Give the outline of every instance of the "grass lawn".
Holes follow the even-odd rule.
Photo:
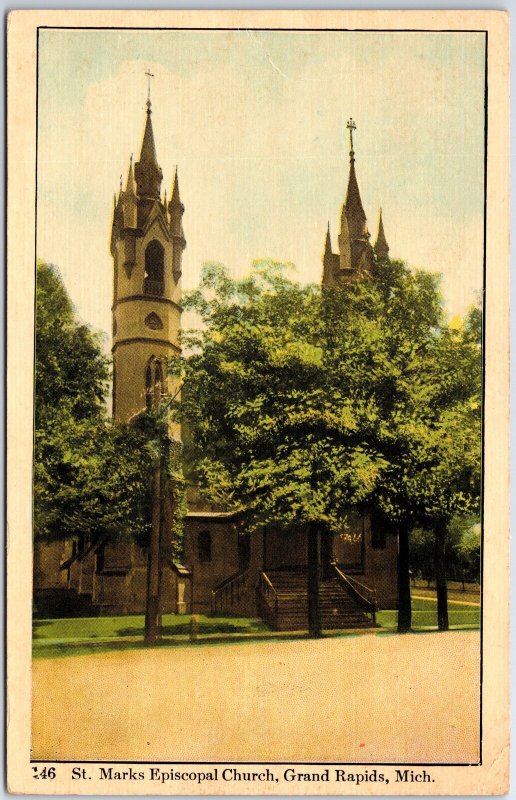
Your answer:
[[[144,615],[127,616],[33,620],[33,653],[35,657],[48,657],[73,653],[78,654],[123,647],[132,648],[143,645]],[[200,641],[210,641],[215,637],[221,641],[227,641],[265,636],[271,631],[262,620],[250,618],[216,617],[197,615],[197,625],[196,638]],[[191,615],[163,615],[163,629],[164,643],[189,643],[191,631]],[[437,625],[435,599],[412,599],[412,618],[414,631],[435,629]],[[480,608],[454,603],[449,606],[450,628],[473,629],[479,627]],[[377,613],[377,624],[386,631],[395,631],[397,623],[397,610],[384,610]],[[282,634],[271,634],[280,638],[291,638],[288,632]]]
[[[115,639],[131,637],[142,637],[144,632],[144,615],[139,615],[127,616],[35,620],[33,636],[35,644],[43,640],[64,641],[71,640],[80,641]],[[268,628],[262,620],[245,618],[214,618],[197,614],[198,634],[202,635],[219,633],[224,634],[253,633],[267,631]],[[191,628],[191,615],[163,615],[163,636],[189,635]]]
[[[437,628],[437,605],[435,599],[418,599],[412,599],[412,626],[414,630],[433,628]],[[480,623],[480,608],[455,602],[449,604],[448,610],[450,627],[463,629],[478,628]],[[385,610],[377,613],[377,622],[382,628],[395,629],[397,624],[397,610]]]

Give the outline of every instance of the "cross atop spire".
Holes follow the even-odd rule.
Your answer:
[[[155,76],[148,69],[145,73],[146,77],[147,75],[148,82],[148,86],[147,101],[146,106],[147,104],[148,113],[152,113],[150,112],[151,104],[150,98],[151,84],[151,78]]]
[[[356,125],[353,119],[351,117],[348,121],[346,126],[349,131],[350,145],[350,160],[354,160],[353,137],[353,131],[356,130]]]

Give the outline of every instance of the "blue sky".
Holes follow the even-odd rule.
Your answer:
[[[223,261],[236,274],[244,274],[253,259],[269,257],[294,263],[301,281],[319,281],[325,228],[329,219],[336,247],[337,225],[347,181],[348,151],[345,123],[350,115],[356,120],[355,150],[359,184],[372,236],[376,235],[378,209],[381,205],[392,255],[405,258],[410,264],[443,273],[446,302],[451,314],[464,312],[481,288],[483,240],[484,35],[457,33],[201,31],[131,31],[45,30],[40,32],[38,223],[38,255],[58,265],[81,316],[97,327],[109,332],[112,265],[108,247],[113,194],[133,152],[137,158],[143,132],[147,68],[153,72],[153,121],[158,157],[164,173],[163,188],[170,192],[173,171],[178,164],[187,243],[184,259],[183,286],[195,287],[203,261]]]

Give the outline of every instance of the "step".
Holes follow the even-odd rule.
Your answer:
[[[308,578],[306,570],[281,570],[276,572],[270,571],[266,573],[277,594],[278,610],[275,628],[279,630],[306,630],[308,626]],[[319,582],[319,611],[322,629],[368,628],[373,626],[372,620],[336,579],[329,579]]]

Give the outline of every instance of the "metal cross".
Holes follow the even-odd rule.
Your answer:
[[[148,95],[147,102],[150,102],[150,94],[151,82],[151,78],[155,76],[153,75],[149,70],[145,72],[145,74],[148,78]]]
[[[347,123],[347,129],[349,130],[350,140],[350,149],[352,153],[353,151],[353,131],[356,130],[356,125],[353,119],[351,118],[350,118]]]

